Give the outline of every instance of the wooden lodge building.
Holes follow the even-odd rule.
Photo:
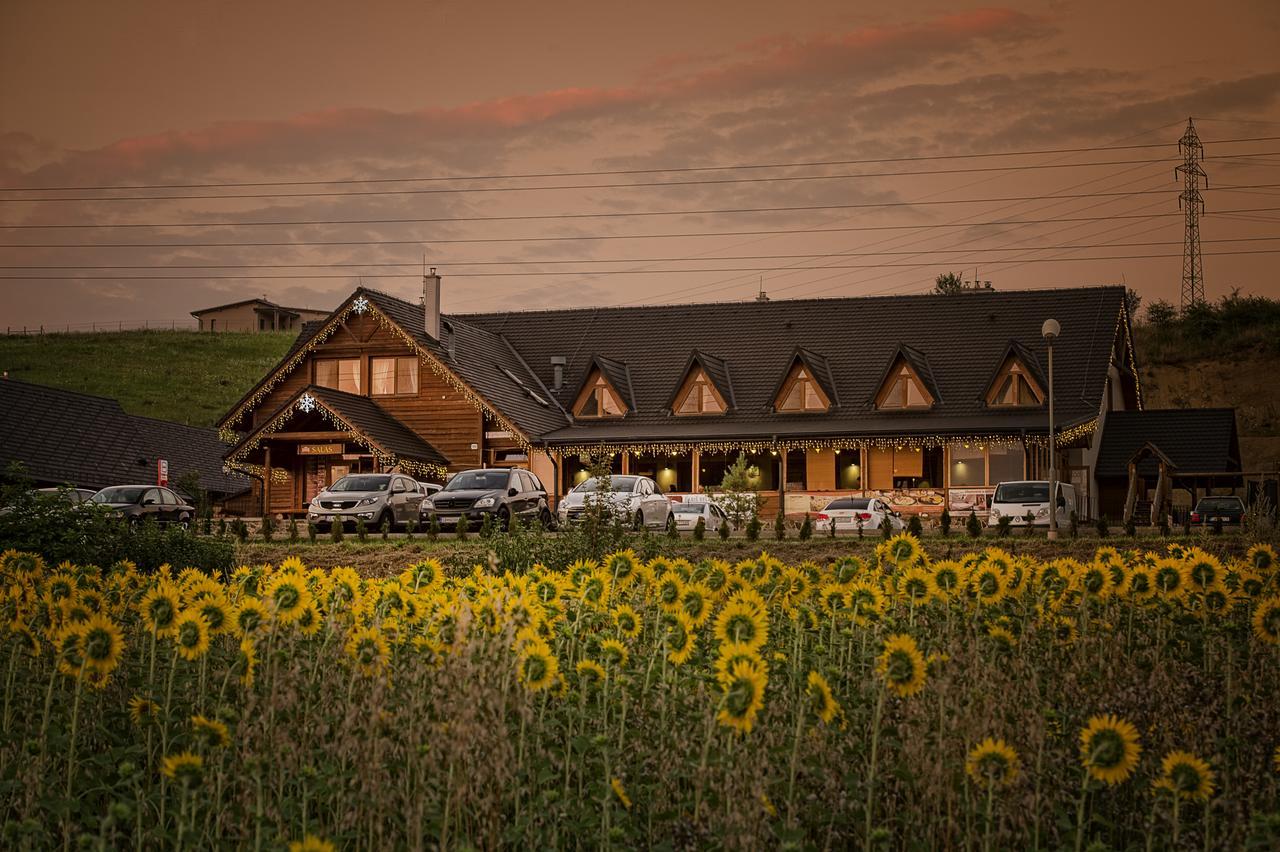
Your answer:
[[[323,321],[307,323],[285,356],[220,421],[228,468],[251,474],[256,505],[273,514],[300,514],[317,491],[348,472],[397,469],[438,482],[451,472],[477,466],[528,466],[557,498],[586,475],[587,457],[609,457],[614,472],[647,474],[676,497],[716,487],[738,453],[746,453],[757,468],[766,512],[816,512],[835,495],[882,495],[901,511],[983,513],[997,482],[1048,477],[1047,349],[1040,327],[1050,317],[1062,324],[1053,352],[1060,477],[1075,484],[1089,515],[1099,512],[1097,458],[1108,413],[1141,410],[1142,399],[1123,287],[527,311],[440,316],[440,278],[432,270],[419,304],[361,286]]]

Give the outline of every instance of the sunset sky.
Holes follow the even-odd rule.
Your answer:
[[[1191,115],[1204,142],[1209,183],[1202,232],[1207,293],[1214,299],[1235,288],[1280,297],[1280,6],[1275,0],[1224,0],[1218,3],[1049,0],[988,7],[918,2],[543,2],[200,2],[4,0],[0,13],[0,224],[0,258],[0,326],[189,321],[193,309],[262,294],[287,305],[330,308],[359,283],[416,298],[423,256],[443,273],[445,311],[747,299],[763,287],[774,299],[924,292],[946,270],[991,281],[998,290],[1124,282],[1150,299],[1178,299],[1182,265],[1176,143]]]

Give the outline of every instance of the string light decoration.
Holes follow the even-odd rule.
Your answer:
[[[479,411],[493,418],[504,430],[509,431],[518,446],[528,452],[532,446],[529,439],[515,424],[491,406],[479,393],[463,380],[448,366],[381,310],[376,302],[367,298],[364,289],[356,290],[344,305],[338,308],[318,331],[285,362],[255,388],[254,392],[220,423],[218,428],[220,439],[226,444],[235,444],[242,436],[235,430],[248,414],[266,400],[281,381],[302,364],[354,314],[372,316],[382,328],[402,342],[430,370]]]
[[[261,446],[263,441],[271,435],[279,431],[300,411],[307,413],[315,412],[339,430],[347,432],[347,439],[362,446],[370,452],[379,466],[384,468],[398,466],[405,471],[417,475],[445,478],[448,474],[447,468],[437,463],[402,458],[385,450],[371,441],[337,412],[309,393],[304,393],[294,405],[287,406],[269,422],[245,438],[243,442],[235,447],[227,457],[224,467],[243,467],[250,464],[243,460],[251,452]],[[272,468],[273,482],[275,473],[278,468]],[[256,475],[262,478],[261,468]],[[304,409],[304,401],[309,406]]]
[[[225,461],[222,469],[228,473],[238,472],[262,480],[266,474],[266,468],[260,465],[238,462]],[[271,468],[271,481],[273,485],[285,485],[289,483],[290,476],[287,470],[280,468]]]
[[[1122,300],[1121,311],[1118,318],[1117,334],[1123,329],[1125,344],[1125,349],[1130,370],[1134,378],[1138,411],[1144,408],[1142,395],[1140,375],[1138,368],[1132,334],[1132,319],[1129,315],[1128,303],[1126,299]]]

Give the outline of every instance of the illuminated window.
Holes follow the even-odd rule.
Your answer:
[[[1044,395],[1038,384],[1026,369],[1019,359],[1011,357],[1006,361],[989,391],[987,397],[987,405],[994,407],[1006,407],[1037,406],[1043,404]]]
[[[315,377],[314,382],[317,386],[329,388],[360,395],[362,386],[361,377],[361,363],[358,359],[316,359],[315,364]]]
[[[890,371],[889,375],[877,398],[876,407],[883,410],[925,409],[932,406],[934,400],[925,388],[923,383],[912,367],[905,360],[898,360]]]
[[[829,410],[830,402],[826,395],[803,362],[798,362],[792,369],[775,401],[775,406],[778,411],[793,412],[823,412]]]
[[[582,418],[600,418],[621,417],[625,415],[627,410],[619,395],[600,370],[596,368],[589,377],[575,405],[575,416]]]
[[[416,394],[418,390],[418,360],[412,357],[401,357],[397,358],[371,358],[371,396]]]
[[[689,374],[678,395],[673,410],[676,415],[724,414],[727,409],[726,403],[703,369],[697,367]]]

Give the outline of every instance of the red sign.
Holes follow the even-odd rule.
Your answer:
[[[167,486],[169,482],[169,467],[167,459],[159,459],[157,463],[157,484],[161,486]]]

